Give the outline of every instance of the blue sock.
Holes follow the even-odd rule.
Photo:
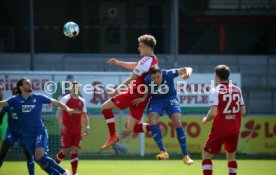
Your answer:
[[[183,127],[182,126],[178,128],[176,128],[178,142],[179,142],[182,152],[182,153],[184,156],[188,154],[187,151],[186,141],[186,137],[185,132]]]
[[[2,166],[3,162],[3,158],[1,156],[0,158],[0,168]]]
[[[151,129],[151,133],[153,138],[161,151],[166,151],[162,141],[162,136],[159,128],[158,125],[151,125],[150,127]]]
[[[50,175],[60,175],[59,171],[58,171],[52,167],[48,166],[43,170],[46,172]]]
[[[62,174],[66,171],[64,169],[51,158],[47,155],[45,154],[44,154],[39,161],[41,163],[45,165],[49,165],[46,167],[51,167],[56,170],[61,174]]]
[[[27,160],[27,167],[28,169],[29,175],[34,175],[34,161],[32,156],[31,158]]]

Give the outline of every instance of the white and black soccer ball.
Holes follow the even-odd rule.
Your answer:
[[[74,22],[68,22],[64,25],[63,30],[64,35],[70,38],[76,38],[74,37],[78,36],[79,32],[79,28],[78,24],[77,24]]]

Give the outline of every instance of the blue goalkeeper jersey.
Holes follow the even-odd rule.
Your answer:
[[[20,121],[19,121],[16,113],[13,107],[12,106],[8,106],[4,108],[3,107],[3,111],[7,113],[8,117],[8,129],[10,132],[21,133],[20,129],[21,127]]]
[[[163,80],[161,84],[159,85],[154,84],[152,87],[153,92],[151,92],[151,99],[161,100],[165,100],[173,98],[176,98],[176,94],[177,94],[174,84],[174,77],[175,79],[178,75],[178,69],[171,69],[169,70],[161,70],[162,76],[163,76]],[[153,82],[151,79],[150,75],[148,75],[145,79],[145,84],[148,85],[149,89],[150,91],[151,89],[150,83],[151,84],[153,84]]]
[[[14,96],[5,101],[8,103],[9,107],[13,107],[16,113],[20,123],[21,129],[23,136],[31,136],[39,134],[44,128],[44,125],[42,119],[42,113],[41,115],[42,109],[42,105],[51,103],[51,98],[48,97],[41,94],[32,94],[26,99],[21,95]]]

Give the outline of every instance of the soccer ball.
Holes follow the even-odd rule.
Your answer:
[[[79,26],[74,22],[68,22],[64,25],[63,30],[64,35],[70,38],[75,38],[79,33]]]

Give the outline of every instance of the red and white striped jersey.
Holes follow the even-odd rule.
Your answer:
[[[211,106],[217,106],[217,111],[214,120],[213,125],[213,129],[217,131],[218,130],[226,132],[231,132],[238,133],[240,128],[241,122],[241,108],[244,104],[244,102],[241,91],[238,87],[232,84],[227,83],[223,83],[216,86],[216,88],[211,90],[210,98],[210,102]]]
[[[134,81],[133,85],[137,85],[132,88],[136,89],[138,84],[144,84],[144,80],[147,75],[148,75],[149,71],[150,68],[154,66],[158,65],[158,58],[155,56],[144,56],[137,62],[137,66],[134,68],[133,73],[139,76],[139,78]]]
[[[82,128],[81,123],[81,117],[82,113],[85,113],[87,112],[86,104],[85,100],[81,97],[80,96],[77,98],[72,98],[71,94],[69,94],[64,96],[63,96],[60,101],[65,104],[70,108],[72,109],[76,109],[81,111],[83,112],[80,114],[74,114],[70,115],[65,111],[63,111],[62,116],[62,122],[63,124],[69,132],[76,133],[80,133]]]

